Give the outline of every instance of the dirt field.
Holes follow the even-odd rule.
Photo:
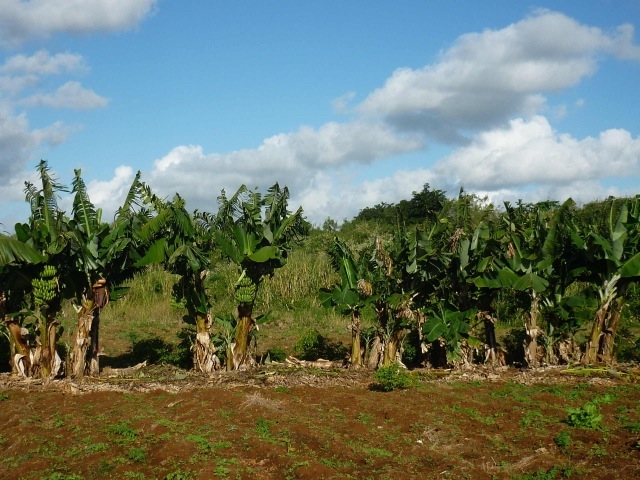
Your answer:
[[[614,372],[603,370],[583,377],[560,369],[530,372],[509,369],[498,372],[479,370],[461,375],[444,372],[412,372],[416,384],[409,389],[386,392],[371,390],[371,373],[337,370],[271,368],[249,374],[220,373],[207,378],[171,368],[150,367],[134,371],[105,373],[100,378],[81,381],[27,381],[6,375],[0,376],[0,479],[350,479],[417,479],[438,478],[467,479],[640,478],[640,385],[636,371]],[[572,423],[568,409],[575,408]]]

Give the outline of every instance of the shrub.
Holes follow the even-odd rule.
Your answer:
[[[309,329],[298,340],[294,347],[295,354],[304,360],[316,360],[320,358],[331,360],[344,359],[347,353],[344,346],[336,342],[332,342],[315,329]]]
[[[558,447],[562,448],[564,450],[568,448],[572,443],[572,439],[570,435],[565,431],[563,431],[554,438],[554,441]]]
[[[593,402],[588,402],[582,407],[568,409],[568,418],[567,422],[570,426],[582,428],[597,429],[603,418],[603,416],[600,412],[597,404]]]
[[[287,352],[283,348],[275,346],[266,351],[265,357],[274,362],[281,362],[285,360],[287,356]]]
[[[516,366],[521,366],[525,364],[523,344],[526,336],[525,328],[511,328],[503,339],[502,342],[506,351],[507,363]]]
[[[374,375],[375,382],[373,386],[374,389],[385,391],[391,391],[397,389],[405,389],[410,387],[413,384],[411,375],[397,364],[393,364],[388,366],[379,368]]]

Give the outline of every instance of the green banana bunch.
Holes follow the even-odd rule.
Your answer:
[[[253,302],[257,291],[257,285],[253,282],[251,278],[246,275],[246,271],[244,271],[235,286],[235,298],[237,302],[242,303],[248,304]]]
[[[56,279],[57,272],[56,267],[51,265],[45,265],[43,269],[40,273],[39,277],[32,279],[32,285],[34,296],[36,306],[49,303],[55,299],[57,295],[58,286],[57,277]]]

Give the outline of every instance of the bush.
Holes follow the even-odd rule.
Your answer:
[[[524,344],[526,333],[524,328],[514,328],[509,330],[505,337],[503,338],[502,343],[506,351],[506,360],[508,364],[516,366],[522,366],[525,364],[524,351]]]
[[[594,402],[588,402],[582,407],[568,409],[568,418],[567,422],[570,426],[582,428],[597,429],[604,416],[600,413],[598,405]]]
[[[310,329],[301,336],[294,347],[294,351],[297,356],[304,360],[316,360],[320,358],[331,360],[335,360],[344,359],[347,354],[346,348],[342,345],[336,342],[332,342],[321,334],[315,329]]]
[[[404,389],[409,388],[412,384],[412,377],[406,370],[401,368],[398,364],[393,364],[388,366],[379,368],[374,375],[375,382],[373,386],[373,389],[385,391],[391,391],[397,389]]]
[[[281,362],[285,360],[287,356],[287,352],[283,348],[275,346],[269,349],[265,354],[265,358],[267,358],[271,361],[276,362]]]

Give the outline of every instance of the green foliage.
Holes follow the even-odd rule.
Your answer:
[[[68,474],[59,472],[55,472],[46,476],[40,477],[40,480],[83,480],[83,477],[79,475],[75,474]]]
[[[265,355],[270,361],[277,362],[283,362],[287,356],[287,352],[281,347],[276,346],[271,348],[266,351]]]
[[[331,341],[315,329],[309,329],[303,333],[294,346],[294,354],[304,360],[316,360],[321,358],[331,360],[343,359],[346,354],[346,350],[344,346],[338,343]]]
[[[127,458],[132,461],[137,463],[141,463],[145,462],[147,458],[147,454],[145,450],[141,448],[135,447],[130,449],[127,453]]]
[[[513,477],[514,479],[523,480],[554,480],[558,478],[569,478],[573,473],[572,468],[563,468],[555,466],[547,470],[542,469],[538,469],[535,473],[519,475]]]
[[[567,423],[571,426],[579,428],[596,429],[600,427],[600,424],[604,417],[600,412],[598,405],[594,402],[587,402],[583,407],[573,408],[568,409],[568,416]]]
[[[381,390],[386,392],[399,389],[405,389],[411,387],[413,383],[413,379],[408,371],[399,366],[399,365],[395,363],[388,366],[381,366],[374,374],[374,378],[375,382],[372,388],[377,390]]]
[[[107,429],[108,432],[119,437],[122,441],[129,442],[133,442],[137,438],[138,432],[132,428],[129,422],[125,421],[122,421],[115,424],[108,426]]]
[[[261,417],[256,420],[256,425],[255,429],[258,435],[263,439],[268,440],[272,439],[271,428],[274,423],[273,421],[265,419]]]
[[[423,327],[423,332],[426,338],[430,343],[442,338],[446,343],[447,360],[451,362],[458,358],[460,354],[461,343],[464,339],[472,346],[479,346],[480,342],[478,339],[469,334],[470,330],[470,325],[469,320],[475,316],[475,310],[463,311],[456,311],[446,308],[441,308],[438,310],[432,310],[428,318]]]
[[[569,433],[565,431],[562,431],[561,433],[557,435],[554,439],[555,444],[559,447],[564,450],[568,449],[571,445],[573,441]]]
[[[502,344],[506,351],[507,361],[508,364],[516,366],[523,366],[525,362],[523,346],[526,336],[525,328],[512,328],[507,333],[502,340]]]
[[[184,471],[180,470],[176,470],[176,471],[169,473],[165,478],[165,480],[191,480],[194,478],[190,470],[186,470]]]

